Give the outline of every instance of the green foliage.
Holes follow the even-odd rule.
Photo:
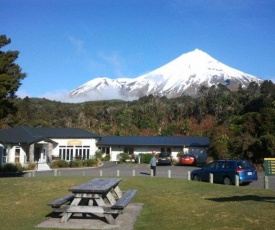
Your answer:
[[[167,128],[162,130],[161,135],[164,136],[173,136],[173,134],[181,132],[180,131],[181,126],[180,128],[177,124],[171,123],[169,124],[168,124]]]
[[[97,150],[95,153],[95,158],[100,159],[101,161],[102,157],[103,154],[101,150]]]
[[[230,138],[227,135],[223,134],[224,135],[220,135],[213,139],[211,144],[212,146],[212,150],[211,148],[212,155],[219,159],[228,159],[232,158],[228,147]]]
[[[58,160],[57,162],[57,166],[60,168],[64,168],[69,167],[69,163],[67,161],[63,160]]]
[[[69,162],[69,167],[73,168],[78,167],[82,167],[83,165],[83,164],[82,160],[73,160]]]
[[[51,166],[49,167],[54,168],[58,168],[58,161],[60,160],[52,160],[51,162]]]
[[[129,154],[127,153],[121,153],[117,155],[117,159],[119,163],[123,163],[127,161],[125,160],[129,160],[130,158]]]
[[[142,163],[149,164],[152,157],[152,153],[146,153],[142,154],[139,154],[138,156],[142,157],[140,159],[141,164]]]
[[[97,166],[97,162],[98,163],[96,158],[91,158],[93,159],[87,159],[83,161],[83,165],[87,167],[92,167]]]
[[[22,172],[23,170],[23,168],[21,164],[16,164],[8,163],[6,164],[1,167],[1,171],[4,172]]]
[[[106,154],[102,159],[104,161],[110,161],[110,154]]]
[[[16,97],[15,94],[21,84],[21,80],[23,80],[26,76],[26,74],[21,72],[21,69],[19,65],[15,64],[16,59],[18,58],[19,52],[17,51],[0,51],[0,105],[1,103],[0,112],[0,128],[6,123],[10,123],[12,119],[7,118],[16,113],[17,109],[15,106],[14,101]],[[0,35],[0,48],[7,45],[12,41],[9,39],[4,35]]]
[[[34,170],[36,167],[36,163],[32,162],[29,162],[27,166],[28,167],[24,167],[24,170]]]

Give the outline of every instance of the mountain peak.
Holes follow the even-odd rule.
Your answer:
[[[105,77],[94,79],[79,87],[71,92],[71,97],[95,94],[99,94],[104,97],[104,92],[108,92],[108,97],[110,100],[110,92],[114,92],[115,97],[111,98],[112,99],[135,99],[150,94],[170,97],[177,97],[183,95],[196,96],[199,89],[202,85],[209,87],[213,85],[224,84],[231,90],[237,90],[240,84],[241,85],[246,88],[250,82],[262,83],[262,80],[256,77],[237,70],[226,65],[213,58],[205,52],[197,49],[184,54],[164,65],[150,72],[133,79],[127,78],[110,79]],[[89,100],[86,97],[85,100]],[[102,100],[106,98],[101,98]]]

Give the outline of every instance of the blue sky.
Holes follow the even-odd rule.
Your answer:
[[[0,0],[0,33],[12,39],[12,43],[2,50],[17,50],[21,52],[17,62],[28,75],[22,82],[18,95],[33,97],[44,97],[57,100],[61,96],[94,78],[101,76],[112,78],[124,77],[133,78],[155,69],[183,54],[198,48],[226,65],[261,78],[271,80],[275,80],[275,0],[111,0]]]

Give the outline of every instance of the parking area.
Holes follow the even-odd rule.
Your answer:
[[[60,169],[48,171],[42,171],[28,172],[23,175],[26,176],[83,176],[104,177],[110,177],[125,176],[129,176],[150,177],[150,167],[146,164],[138,164],[134,163],[130,164],[117,164],[114,162],[105,162],[101,167],[93,168],[88,168]],[[176,166],[164,165],[162,166],[157,166],[157,172],[156,177],[168,177],[182,179],[188,180],[188,172],[198,168],[194,166]],[[258,181],[252,183],[248,186],[260,188],[264,188],[264,172],[258,172]],[[275,189],[275,177],[268,177],[269,185],[269,189]]]

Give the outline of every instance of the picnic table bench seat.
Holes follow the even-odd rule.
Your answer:
[[[53,208],[58,208],[62,205],[68,202],[73,200],[74,198],[74,194],[69,194],[65,196],[53,201],[48,204],[48,206],[51,206]]]
[[[135,195],[137,191],[138,190],[129,190],[125,192],[119,200],[117,200],[117,202],[109,208],[105,210],[104,214],[111,214],[109,215],[115,214],[119,214],[123,213],[124,208],[129,204],[131,200]],[[113,220],[111,219],[107,220],[110,222],[113,222]],[[106,218],[109,216],[105,216]]]
[[[123,194],[121,198],[110,208],[113,209],[123,209],[129,204],[131,200],[135,195],[137,191],[138,190],[129,190],[124,193]]]

